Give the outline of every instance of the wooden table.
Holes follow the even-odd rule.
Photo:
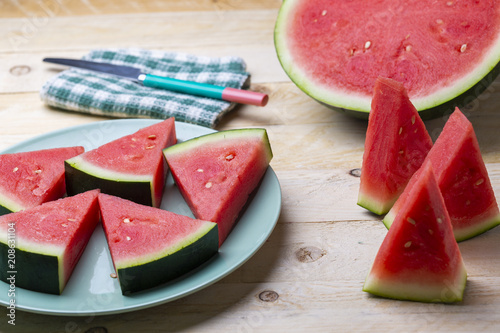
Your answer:
[[[195,332],[423,332],[500,332],[500,227],[460,244],[469,275],[464,301],[454,305],[432,304],[397,301],[372,297],[360,289],[386,231],[379,218],[356,205],[359,182],[356,172],[361,167],[366,123],[332,111],[313,101],[292,84],[280,67],[273,45],[273,28],[281,0],[193,0],[189,1],[53,0],[29,1],[9,0],[0,3],[0,150],[43,133],[75,125],[99,121],[104,119],[49,108],[41,102],[38,93],[42,84],[54,74],[40,59],[47,56],[79,57],[96,47],[136,47],[174,51],[213,56],[236,55],[244,58],[252,75],[252,89],[269,93],[270,101],[266,107],[240,106],[225,118],[217,130],[257,126],[267,128],[275,156],[271,164],[280,181],[282,189],[282,213],[274,232],[257,254],[240,268],[220,281],[196,293],[175,301],[143,310],[123,314],[79,317],[50,316],[17,311],[16,327],[7,324],[6,308],[0,309],[0,332],[151,332],[172,331]],[[464,111],[474,125],[495,192],[500,195],[500,111],[500,83],[498,79],[482,97]],[[444,117],[425,122],[435,140],[445,122]]]

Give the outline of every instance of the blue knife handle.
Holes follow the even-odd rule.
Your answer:
[[[212,98],[217,99],[222,99],[222,93],[225,87],[212,85],[208,84],[182,80],[148,74],[144,74],[139,76],[139,81],[141,81],[143,85],[148,87],[164,89],[177,92],[194,95]]]

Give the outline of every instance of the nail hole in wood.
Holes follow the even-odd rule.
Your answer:
[[[357,169],[353,169],[349,171],[349,174],[352,176],[356,177],[360,177],[361,173],[361,169],[359,168],[355,168]]]
[[[11,67],[9,71],[12,75],[16,76],[20,76],[28,74],[31,70],[32,69],[28,66],[24,65],[18,65],[18,66]]]
[[[269,290],[265,290],[267,291],[264,291],[259,294],[259,298],[261,301],[268,302],[275,302],[279,297],[278,293],[274,292],[276,291]]]

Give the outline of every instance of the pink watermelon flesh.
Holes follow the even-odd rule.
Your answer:
[[[163,150],[174,179],[180,191],[196,218],[216,222],[219,229],[219,247],[223,243],[234,226],[239,214],[248,200],[251,193],[255,190],[268,167],[272,154],[266,131],[262,129],[242,129],[219,132],[192,139]]]
[[[99,210],[97,198],[99,191],[93,190],[78,195],[44,203],[38,206],[21,211],[1,216],[0,221],[0,228],[1,242],[6,244],[8,227],[10,223],[15,222],[15,247],[20,250],[16,251],[17,272],[16,285],[22,288],[44,292],[46,285],[57,283],[59,287],[59,294],[64,289],[94,230],[99,221]],[[57,265],[41,267],[37,271],[29,260],[33,260],[35,255],[53,257],[57,257]],[[44,281],[45,274],[50,271],[56,271],[60,281]],[[31,259],[20,258],[25,254],[20,253],[22,249]],[[1,269],[7,271],[6,266]]]
[[[395,2],[391,0],[379,1],[364,1],[356,3],[351,1],[311,0],[296,1],[296,3],[287,26],[287,41],[297,66],[314,78],[317,83],[338,90],[345,90],[370,98],[377,76],[388,77],[404,83],[411,99],[429,96],[435,91],[448,86],[470,72],[481,63],[487,50],[493,46],[498,36],[498,27],[500,23],[500,3],[496,1],[437,1]]]
[[[406,200],[399,211],[377,254],[370,272],[366,279],[363,290],[376,295],[390,298],[428,302],[454,302],[462,300],[467,277],[465,268],[459,248],[454,237],[450,220],[430,163],[425,163],[422,169],[420,177],[415,182]]]
[[[391,79],[385,78],[378,78],[375,85],[374,94],[366,136],[358,201],[359,205],[379,215],[387,213],[404,189],[410,178],[421,165],[432,145],[432,141],[417,111],[410,101],[405,89],[402,84]]]
[[[160,207],[168,167],[161,150],[176,143],[175,121],[173,117],[163,121],[139,130],[132,134],[119,138],[83,154],[72,160],[67,161],[71,164],[76,161],[86,170],[92,173],[89,169],[95,167],[106,170],[112,173],[116,173],[116,178],[124,180],[138,176],[147,176],[151,178],[151,182],[153,201],[153,207]],[[94,176],[99,177],[98,170]]]
[[[99,202],[104,230],[106,235],[112,258],[123,292],[136,291],[143,287],[150,288],[186,272],[198,265],[216,253],[218,249],[217,225],[211,222],[194,219],[156,208],[138,204],[128,200],[100,193]],[[169,256],[172,258],[168,267],[162,259]],[[188,251],[181,252],[197,242],[202,245],[196,248],[192,246]],[[215,231],[211,240],[207,240],[206,235],[211,231]],[[135,282],[139,286],[134,288]]]
[[[42,203],[60,198],[66,193],[64,174],[64,162],[65,160],[78,155],[84,152],[84,148],[79,146],[73,147],[57,148],[34,151],[0,155],[0,198],[3,198],[0,204],[5,207],[7,211],[17,211],[39,205]]]
[[[465,240],[482,233],[500,224],[500,215],[497,203],[472,125],[458,108],[450,117],[427,157],[433,165],[438,183],[446,204],[453,228],[454,233],[457,241]],[[390,227],[394,218],[406,200],[406,195],[404,193],[384,219],[384,225]]]

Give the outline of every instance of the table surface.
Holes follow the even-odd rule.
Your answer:
[[[56,73],[40,60],[45,57],[80,57],[91,49],[105,47],[136,47],[184,52],[212,56],[236,55],[244,58],[252,75],[252,89],[270,94],[270,103],[265,107],[239,106],[223,119],[217,130],[259,126],[267,129],[274,153],[271,164],[279,179],[282,190],[282,212],[275,230],[260,250],[240,268],[220,281],[196,293],[169,303],[125,314],[76,317],[52,316],[16,311],[16,327],[7,324],[6,308],[0,309],[0,331],[35,332],[72,332],[149,332],[172,331],[195,332],[328,332],[336,331],[391,332],[449,331],[456,332],[500,332],[500,227],[459,245],[469,274],[463,302],[451,305],[398,301],[372,297],[361,290],[363,282],[386,231],[378,216],[373,215],[356,205],[359,179],[356,175],[362,160],[366,123],[332,111],[310,99],[291,82],[280,67],[273,45],[273,30],[281,0],[195,0],[185,1],[57,0],[27,1],[13,0],[0,2],[0,111],[0,150],[35,136],[70,126],[104,120],[99,117],[78,114],[49,108],[40,101],[39,90],[43,83]],[[500,120],[500,81],[496,80],[486,93],[463,111],[473,123],[495,192],[500,195],[500,138],[498,131]],[[442,117],[425,123],[432,137],[436,139],[447,119]]]

